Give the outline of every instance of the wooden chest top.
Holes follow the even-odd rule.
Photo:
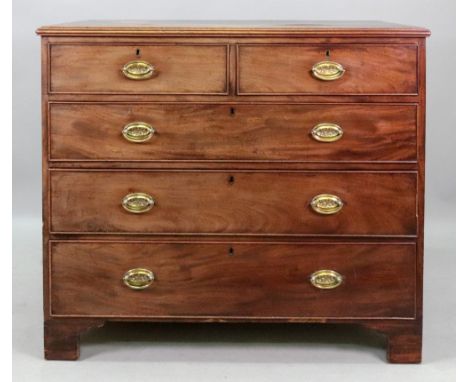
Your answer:
[[[175,35],[180,36],[187,35],[191,36],[206,35],[210,36],[217,35],[224,35],[230,37],[237,35],[268,36],[286,35],[291,36],[328,36],[333,35],[337,36],[354,37],[362,36],[421,37],[430,36],[430,31],[425,28],[410,26],[380,21],[323,21],[251,20],[246,21],[232,20],[155,20],[108,20],[90,20],[86,21],[64,23],[41,27],[37,30],[37,34],[50,36],[54,35],[97,36],[113,35],[130,36]]]

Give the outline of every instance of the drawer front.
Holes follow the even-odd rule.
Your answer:
[[[150,104],[95,104],[51,103],[50,108],[50,156],[52,160],[113,160],[117,161],[134,160],[154,161],[163,160],[200,160],[330,162],[361,161],[392,162],[416,160],[416,105],[335,104],[331,105],[274,105]],[[132,136],[123,134],[124,127],[137,122],[146,122],[155,132],[147,130],[142,133],[144,142],[132,140]],[[343,135],[327,140],[327,135],[317,136],[311,132],[317,130],[317,126],[332,123]]]
[[[142,317],[169,317],[173,316],[206,317],[212,316],[278,318],[285,317],[376,318],[414,317],[415,271],[415,244],[280,244],[262,243],[246,244],[168,243],[52,242],[51,247],[51,315]],[[136,280],[133,275],[127,279],[130,286],[147,287],[140,290],[130,289],[123,281],[124,273],[137,268],[152,272],[154,279],[152,283],[144,276]],[[315,278],[315,287],[310,281],[312,274],[320,270],[334,270],[333,279]],[[336,286],[332,289],[320,289],[316,286]]]
[[[234,172],[230,173],[211,171],[91,171],[51,171],[50,183],[51,191],[51,230],[58,233],[64,232],[189,234],[194,233],[218,234],[319,235],[416,235],[416,173],[364,172]],[[322,196],[315,197],[324,193],[339,197]],[[315,210],[310,206],[313,200],[315,204]]]
[[[228,85],[227,76],[227,64],[227,45],[76,45],[50,45],[50,65],[51,69],[50,92],[55,93],[102,93],[155,94],[226,94]],[[140,80],[127,78],[121,70],[125,65],[135,60],[147,63],[154,69],[150,78]],[[145,68],[140,70],[138,75],[145,76]],[[136,74],[130,64],[129,75]],[[139,56],[135,55],[139,48]]]
[[[417,45],[403,44],[378,45],[372,44],[360,44],[292,45],[242,45],[238,48],[239,72],[239,81],[238,90],[240,94],[385,94],[414,94],[418,93],[417,68]],[[315,77],[312,72],[314,65],[324,61],[329,61],[340,64],[344,70],[344,74],[339,78],[332,80],[325,80]],[[328,74],[323,71],[317,75]],[[335,73],[332,69],[328,73]],[[325,54],[329,51],[329,57]]]

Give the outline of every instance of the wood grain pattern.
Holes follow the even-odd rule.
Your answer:
[[[51,175],[51,231],[56,232],[135,233],[175,233],[238,234],[341,235],[416,235],[416,173],[376,173],[354,172],[315,173],[259,172],[189,172],[63,171],[53,171]],[[130,214],[120,206],[123,196],[134,192],[145,192],[156,200],[156,207],[144,214]],[[346,205],[335,215],[321,215],[311,210],[309,203],[315,195],[329,193],[339,196]]]
[[[238,88],[239,94],[392,94],[414,94],[418,92],[417,77],[417,45],[376,45],[370,44],[360,45],[356,44],[336,45],[314,45],[280,45],[239,45],[238,62],[238,71],[239,75]],[[328,59],[340,63],[346,71],[342,78],[332,81],[324,81],[314,78],[311,74],[311,69],[314,64]],[[325,56],[327,49],[330,53],[330,57]]]
[[[382,23],[276,22],[231,22],[199,22],[79,23],[42,27],[37,32],[42,35],[43,191],[45,355],[47,359],[78,359],[80,333],[109,321],[354,323],[382,332],[388,338],[388,362],[411,363],[421,362],[424,222],[426,43],[427,29]],[[120,295],[121,266],[131,266],[135,260],[163,269],[156,274],[164,277],[141,294]],[[348,275],[342,289],[318,293],[312,287],[305,289],[306,268],[328,263]],[[159,133],[149,145],[125,147],[120,139],[122,119],[150,117]],[[307,208],[309,191],[329,192],[332,185],[346,197],[344,209],[337,215],[320,219]],[[160,203],[146,216],[123,215],[120,207],[121,193],[137,191],[136,186],[149,187]],[[345,127],[344,139],[332,145],[321,145],[301,134],[310,130],[314,118],[332,118]],[[136,49],[140,49],[140,58],[154,61],[161,74],[149,81],[127,83],[119,70],[124,63],[136,58]],[[315,58],[322,60],[329,49],[331,59],[342,63],[347,71],[344,77],[331,83],[319,82],[308,74]],[[165,302],[147,306],[147,295]],[[218,293],[218,284],[225,289],[228,300]],[[218,283],[213,276],[223,273]]]
[[[51,287],[52,315],[93,316],[175,316],[302,317],[400,317],[410,318],[414,316],[415,268],[415,248],[413,244],[341,244],[313,244],[309,245],[289,244],[227,244],[85,243],[54,242],[51,248]],[[131,290],[122,283],[122,276],[127,270],[141,267],[154,271],[156,280],[149,288],[139,291]],[[309,283],[310,274],[321,269],[333,269],[345,277],[342,285],[332,290],[319,290]]]
[[[50,154],[52,160],[111,161],[131,160],[144,161],[205,161],[228,160],[236,162],[252,161],[345,162],[349,161],[404,162],[416,160],[416,105],[320,104],[303,105],[237,104],[111,104],[54,103],[50,105]],[[143,121],[152,125],[157,133],[150,141],[143,144],[130,143],[123,138],[121,132],[124,125],[137,121]],[[341,141],[330,143],[319,142],[311,138],[310,131],[316,125],[325,122],[338,123],[345,132]]]
[[[227,93],[227,76],[228,58],[226,45],[170,45],[148,46],[143,43],[124,46],[118,45],[89,45],[57,44],[50,47],[51,64],[50,92],[55,93],[160,93],[179,94],[189,93],[222,94]],[[150,79],[138,81],[128,79],[121,73],[121,69],[126,63],[137,59],[145,60],[155,66],[156,74]],[[140,55],[135,53],[140,48]]]
[[[75,22],[44,26],[38,29],[37,33],[44,36],[111,36],[115,38],[119,36],[143,36],[147,37],[156,36],[188,36],[192,38],[199,36],[239,36],[243,37],[250,36],[293,36],[297,37],[310,36],[381,37],[395,36],[412,37],[422,37],[430,35],[430,31],[425,28],[378,21],[344,21],[302,20],[298,21],[290,20],[202,20],[198,21],[182,20],[142,20],[136,21],[110,20],[104,21],[95,21]]]

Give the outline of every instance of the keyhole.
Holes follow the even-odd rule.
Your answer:
[[[233,247],[230,247],[228,251],[228,255],[231,256],[235,255],[234,254],[234,250]]]
[[[328,48],[326,51],[326,57],[329,58],[330,56],[330,51]]]
[[[140,50],[138,47],[136,50],[136,56],[140,56]]]
[[[233,107],[230,108],[230,113],[232,116],[235,115],[235,108]]]
[[[230,177],[229,175],[228,182],[228,183],[232,185],[232,183],[233,185],[235,181],[235,177],[231,175]]]

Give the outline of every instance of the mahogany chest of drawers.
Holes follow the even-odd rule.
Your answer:
[[[42,41],[44,278],[45,350],[46,359],[77,359],[80,333],[109,321],[354,323],[382,332],[387,338],[389,362],[420,362],[421,356],[424,189],[425,84],[425,29],[384,23],[364,24],[265,23],[254,26],[238,24],[114,23],[76,23],[39,28]]]

